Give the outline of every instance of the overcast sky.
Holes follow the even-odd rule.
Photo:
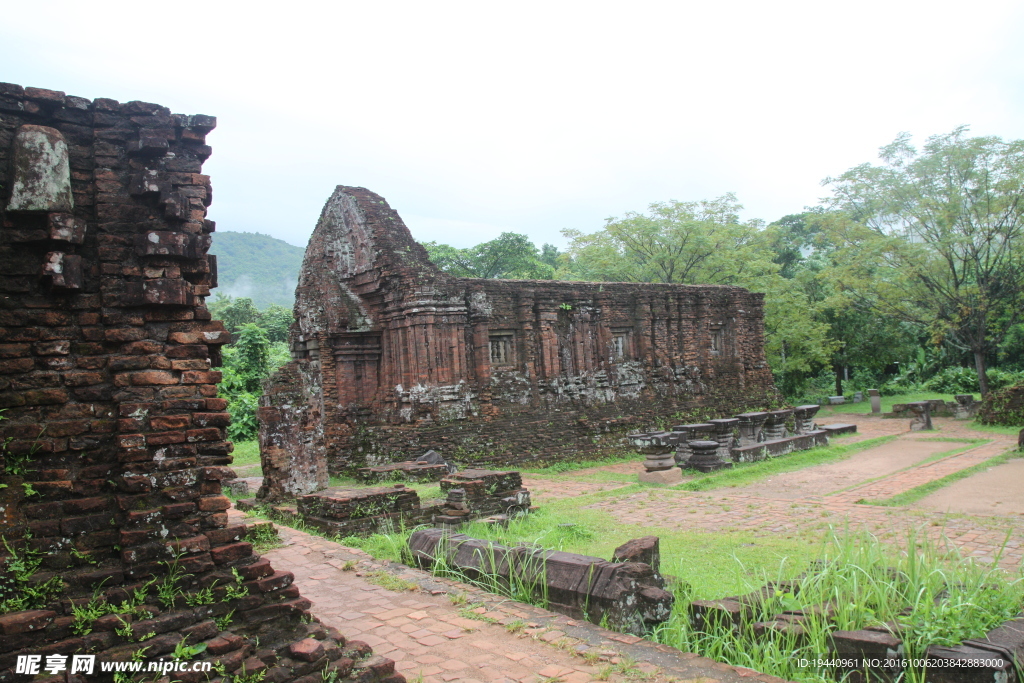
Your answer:
[[[828,192],[819,182],[858,164],[876,161],[877,149],[906,130],[918,141],[968,123],[975,135],[1024,138],[1024,3],[1009,0],[812,2],[423,2],[365,1],[249,3],[35,2],[5,3],[0,51],[0,81],[60,90],[72,95],[158,102],[178,113],[216,115],[219,127],[207,138],[215,152],[205,167],[216,189],[210,215],[220,230],[262,232],[304,247],[326,198],[337,184],[364,186],[386,197],[418,238],[468,247],[507,231],[526,233],[537,243],[564,244],[559,229],[596,230],[607,217],[645,209],[652,201],[708,199],[732,191],[746,207],[743,217],[771,221],[815,203]]]

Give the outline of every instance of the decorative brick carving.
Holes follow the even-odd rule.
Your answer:
[[[265,480],[259,496],[272,499],[311,492],[323,486],[326,470],[349,471],[401,461],[430,448],[466,466],[504,466],[532,460],[578,457],[666,415],[710,408],[726,415],[762,405],[776,393],[763,351],[763,296],[737,287],[460,279],[438,270],[383,198],[365,189],[339,186],[326,204],[308,247],[296,292],[296,320],[290,340],[294,360],[269,381],[261,405],[260,449],[266,454],[283,447],[288,453],[284,467],[264,461]]]

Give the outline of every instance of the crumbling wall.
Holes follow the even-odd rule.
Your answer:
[[[267,672],[267,681],[305,680],[330,668],[365,681],[389,677],[394,664],[375,660],[371,672],[354,660],[362,647],[310,620],[310,601],[300,595],[290,572],[276,571],[254,553],[243,525],[230,526],[220,481],[230,477],[231,444],[225,440],[226,402],[217,396],[219,348],[230,339],[221,322],[212,321],[203,299],[216,284],[216,261],[207,252],[215,225],[204,217],[213,195],[202,165],[211,152],[204,137],[216,124],[214,117],[177,115],[156,104],[73,97],[54,91],[0,84],[0,409],[0,537],[0,681],[14,680],[18,656],[85,654],[124,661],[142,649],[147,660],[169,655],[179,643],[207,645],[201,657],[222,663],[227,671]],[[198,681],[197,673],[174,676]],[[64,679],[71,667],[56,671]]]
[[[365,189],[339,186],[327,203],[308,246],[296,293],[295,322],[290,335],[294,362],[269,381],[262,401],[260,437],[267,477],[260,495],[270,497],[313,491],[322,484],[302,467],[275,467],[266,453],[283,441],[299,445],[288,457],[294,464],[325,457],[332,472],[402,460],[432,448],[460,463],[495,466],[586,453],[615,435],[650,421],[699,409],[722,413],[761,406],[776,394],[763,351],[763,296],[738,287],[461,279],[438,270],[383,198]],[[310,441],[294,436],[296,429],[309,434],[308,409],[279,388],[305,376],[304,395],[317,395],[320,430]]]

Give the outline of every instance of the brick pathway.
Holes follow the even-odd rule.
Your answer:
[[[928,433],[906,431],[908,421],[857,416],[860,440],[888,434],[899,434],[905,440],[933,437],[992,438],[992,443],[976,446],[965,452],[918,466],[830,495],[809,496],[799,499],[774,499],[756,494],[756,484],[748,489],[733,489],[696,493],[670,489],[650,489],[628,496],[601,501],[587,506],[610,513],[620,522],[684,529],[749,531],[755,534],[795,534],[837,528],[863,529],[898,542],[908,528],[922,528],[933,541],[951,543],[964,555],[986,560],[994,559],[1002,548],[1000,564],[1007,568],[1019,567],[1024,558],[1024,528],[1019,517],[949,515],[925,511],[858,504],[859,500],[882,500],[974,465],[1015,447],[1015,437],[971,430],[965,423],[944,419],[934,420],[940,431]]]
[[[651,682],[696,681],[703,683],[749,683],[750,679],[767,683],[780,683],[780,679],[720,663],[578,621],[535,607],[504,599],[465,584],[434,577],[423,571],[376,561],[365,553],[294,529],[279,527],[285,546],[263,553],[277,568],[293,572],[302,594],[313,602],[313,611],[325,625],[337,627],[349,640],[365,641],[377,654],[391,658],[410,682],[435,683],[584,683],[601,680],[620,682],[642,678]],[[383,574],[408,584],[412,589],[388,589],[371,582]],[[242,514],[232,510],[232,522],[245,521]]]

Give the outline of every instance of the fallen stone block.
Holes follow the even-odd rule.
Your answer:
[[[828,436],[832,437],[844,434],[849,434],[856,433],[858,427],[854,424],[842,423],[835,423],[827,425],[821,426],[820,429],[826,432]]]
[[[530,591],[537,598],[546,600],[548,608],[572,617],[607,624],[612,628],[636,634],[644,634],[651,628],[669,618],[675,597],[663,589],[663,580],[650,565],[638,562],[609,562],[599,558],[526,546],[509,547],[438,529],[422,529],[410,535],[409,546],[417,565],[428,569],[441,561],[447,568],[462,571],[471,579],[484,580],[499,588],[512,586]]]

